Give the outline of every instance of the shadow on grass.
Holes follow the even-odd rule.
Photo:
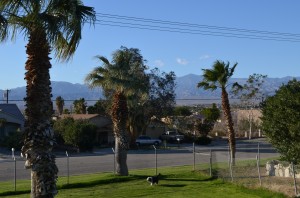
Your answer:
[[[62,189],[83,188],[93,187],[96,186],[109,184],[114,183],[128,182],[136,180],[143,180],[150,176],[151,175],[130,175],[128,176],[110,176],[110,178],[102,178],[98,180],[95,180],[87,182],[79,182],[68,184],[58,185],[57,188],[58,190]],[[202,182],[214,180],[216,178],[196,179],[198,178],[193,179],[177,178],[168,178],[168,176],[162,175],[160,177],[161,180],[174,181],[187,181]],[[0,196],[18,195],[25,194],[29,194],[31,190],[27,189],[29,190],[12,191],[2,192],[1,191]],[[182,184],[164,184],[160,186],[169,187],[183,187],[187,185]]]
[[[129,176],[114,176],[113,178],[109,178],[105,179],[101,178],[101,179],[88,182],[79,182],[71,184],[65,184],[58,187],[58,189],[64,189],[79,188],[94,187],[92,186],[104,185],[114,183],[128,182],[131,181],[143,178],[146,178],[146,176],[141,176],[131,175]]]
[[[110,176],[113,178],[101,178],[101,179],[88,182],[79,182],[68,184],[58,185],[57,188],[58,190],[63,189],[82,188],[92,187],[95,186],[108,184],[113,183],[127,182],[143,178],[146,178],[146,176],[139,176],[135,175],[137,176]],[[26,190],[12,191],[1,192],[0,194],[0,198],[1,196],[18,195],[30,193],[30,189]]]
[[[160,186],[165,187],[184,187],[187,185],[181,184],[160,184]]]
[[[3,196],[18,195],[25,194],[29,194],[30,192],[30,190],[24,190],[22,191],[12,191],[2,192],[0,193],[0,197]]]
[[[200,179],[194,178],[196,179],[192,179],[188,178],[190,179],[180,178],[166,178],[162,180],[175,181],[182,181],[197,182],[204,182],[216,180],[218,178],[211,177],[209,178],[204,179]]]

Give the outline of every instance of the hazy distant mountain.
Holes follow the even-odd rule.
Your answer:
[[[178,104],[188,104],[195,103],[191,101],[197,101],[197,104],[205,99],[214,100],[215,98],[218,102],[220,99],[220,89],[213,92],[197,88],[197,83],[203,78],[199,75],[190,74],[182,77],[177,77],[176,81],[177,85],[176,90],[176,96]],[[57,96],[61,96],[67,101],[71,104],[73,100],[81,98],[85,98],[87,101],[91,100],[95,101],[101,98],[103,98],[101,89],[100,88],[92,90],[83,84],[74,84],[67,82],[62,82],[52,81],[52,87],[53,101]],[[295,77],[286,77],[282,78],[267,78],[262,89],[266,95],[273,95],[278,88],[283,84],[286,84],[287,82]],[[20,88],[11,89],[9,93],[9,100],[13,100],[22,101],[25,96],[26,92],[26,87],[18,87]],[[230,80],[233,82],[238,82],[243,85],[247,79],[245,78],[234,78]],[[3,99],[4,100],[3,96],[4,90],[0,90],[0,100]],[[300,80],[300,77],[295,78]]]
[[[210,99],[220,98],[221,90],[216,90],[212,92],[197,88],[197,84],[202,80],[202,76],[200,75],[199,75],[190,74],[185,76],[177,78],[177,84],[176,93],[177,99],[191,99],[195,98]],[[282,85],[295,78],[300,81],[300,77],[285,77],[283,78],[267,78],[262,88],[263,93],[266,95],[273,95],[278,88]],[[247,79],[248,78],[233,78],[229,80],[231,81],[229,82],[237,82],[242,85],[246,83]]]
[[[102,97],[102,93],[101,89],[98,88],[90,90],[86,85],[82,84],[74,84],[67,82],[63,82],[53,81],[51,82],[53,99],[54,101],[57,96],[61,96],[66,100],[75,100],[80,98],[84,98],[87,100],[97,100],[101,98]],[[14,88],[16,89],[11,89],[9,93],[9,100],[23,100],[26,94],[26,87],[24,86],[25,87]],[[1,97],[5,91],[6,90],[0,90],[0,99]]]

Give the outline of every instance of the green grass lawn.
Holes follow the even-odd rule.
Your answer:
[[[69,178],[69,184],[67,184],[67,177],[59,177],[58,182],[59,194],[55,197],[62,198],[105,197],[110,198],[119,197],[117,198],[126,197],[161,197],[166,198],[171,197],[186,198],[191,197],[216,198],[220,197],[225,198],[258,198],[262,197],[271,198],[282,198],[287,197],[282,194],[275,193],[264,189],[248,189],[244,187],[225,182],[219,179],[214,179],[199,172],[194,172],[192,166],[182,166],[178,167],[173,167],[159,168],[159,171],[162,175],[158,185],[151,186],[146,180],[147,177],[154,174],[156,170],[152,169],[131,170],[130,175],[125,177],[115,176],[111,173],[103,173],[73,176]],[[19,198],[28,198],[30,191],[30,181],[18,181],[16,194],[14,194],[14,187],[12,182],[0,182],[0,197]]]

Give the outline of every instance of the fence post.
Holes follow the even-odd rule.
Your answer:
[[[258,153],[256,157],[257,163],[258,174],[259,178],[260,186],[262,186],[262,183],[260,171],[260,151],[259,142],[258,144]]]
[[[69,184],[69,155],[67,151],[66,150],[67,164],[67,184]]]
[[[298,195],[297,185],[296,181],[295,172],[294,164],[295,163],[291,162],[293,174],[294,186],[295,193],[295,197],[299,196]]]
[[[113,154],[113,159],[114,157],[113,164],[114,170],[114,174],[116,174],[116,170],[115,161],[116,160],[115,157],[115,152],[114,148],[112,148]]]
[[[155,151],[155,175],[157,175],[157,150],[154,144],[153,147]]]
[[[212,150],[210,148],[210,177],[212,177]]]
[[[15,150],[16,149],[12,148],[12,158],[14,161],[14,191],[16,191],[16,162],[15,153],[14,155]]]
[[[259,155],[256,155],[256,159],[257,163],[258,174],[260,185],[261,187],[262,185],[261,177],[260,170],[260,164],[259,166],[260,162]]]
[[[195,172],[195,142],[193,142],[193,169]]]
[[[232,183],[233,181],[233,176],[232,165],[232,161],[230,151],[230,146],[228,146],[228,158],[229,168],[231,179]]]
[[[230,148],[228,145],[228,166],[230,166],[231,162]]]

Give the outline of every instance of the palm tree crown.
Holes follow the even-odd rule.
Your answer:
[[[47,40],[55,52],[55,56],[59,59],[64,60],[68,60],[74,53],[78,45],[81,38],[82,25],[87,22],[92,23],[96,20],[94,10],[92,7],[84,6],[80,0],[41,0],[37,1],[29,0],[0,0],[0,23],[5,25],[0,27],[0,41],[5,41],[10,35],[13,40],[20,32],[25,36],[29,35],[34,31],[42,31],[46,34]]]
[[[228,86],[228,82],[231,77],[232,76],[237,65],[237,63],[235,63],[230,69],[230,63],[228,62],[226,63],[222,61],[217,60],[213,65],[213,68],[211,69],[203,69],[203,81],[198,83],[198,87],[202,87],[206,90],[210,89],[213,90],[217,89],[218,88],[225,88]],[[235,85],[236,85],[236,83],[232,84]]]
[[[148,67],[144,65],[144,61],[138,49],[132,48],[121,47],[121,49],[114,52],[112,56],[111,64],[108,59],[102,56],[97,56],[95,57],[103,62],[103,66],[97,67],[91,72],[86,76],[85,81],[91,88],[97,87],[101,87],[105,90],[113,90],[116,92],[121,92],[127,96],[133,95],[137,93],[143,93],[146,91],[143,89],[148,89],[148,84],[147,75],[145,75],[144,71]]]

